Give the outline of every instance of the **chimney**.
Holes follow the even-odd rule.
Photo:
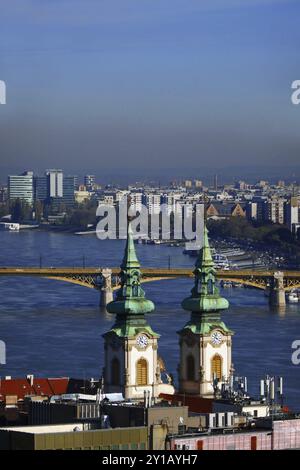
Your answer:
[[[34,377],[34,375],[32,374],[28,375],[26,377],[28,381],[29,382],[31,387],[33,387]]]

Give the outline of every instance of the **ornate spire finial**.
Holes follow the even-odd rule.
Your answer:
[[[198,312],[202,313],[207,312],[214,312],[228,308],[229,304],[227,300],[219,295],[219,290],[216,285],[215,270],[208,238],[208,232],[205,222],[204,224],[204,230],[203,245],[199,253],[195,266],[194,275],[195,279],[194,286],[191,291],[191,296],[183,300],[182,307],[187,310],[194,312]]]
[[[139,270],[140,266],[136,253],[135,249],[132,229],[131,224],[132,220],[134,220],[134,216],[130,215],[131,199],[130,195],[127,198],[127,240],[123,260],[120,267],[122,271],[127,270],[130,268],[135,268]]]
[[[206,191],[203,194],[204,210],[204,226],[206,225],[207,221],[207,210],[208,206],[209,198]]]
[[[136,254],[131,223],[135,217],[130,215],[129,211],[131,204],[130,195],[127,199],[127,238],[124,255],[121,265],[120,280],[121,278],[121,286],[116,295],[116,299],[107,305],[107,311],[111,313],[124,314],[128,314],[132,313],[137,314],[142,314],[151,312],[155,309],[153,302],[145,298],[145,294],[141,286],[141,277],[140,264]]]

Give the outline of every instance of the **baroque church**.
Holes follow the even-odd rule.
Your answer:
[[[146,318],[155,308],[153,302],[147,299],[141,285],[141,271],[134,244],[130,217],[128,217],[127,228],[127,240],[120,273],[121,285],[114,300],[107,305],[107,311],[116,315],[115,323],[109,331],[104,334],[105,363],[103,376],[105,393],[122,393],[125,399],[142,400],[146,393],[155,402],[161,394],[173,395],[175,391],[173,382],[164,369],[164,364],[158,353],[159,334],[153,330]],[[214,396],[224,382],[228,381],[233,372],[232,359],[232,332],[221,319],[221,311],[229,307],[228,301],[220,296],[216,283],[215,271],[208,239],[208,231],[204,225],[204,242],[195,265],[194,276],[194,284],[189,297],[183,300],[182,308],[190,312],[190,319],[178,333],[180,356],[178,368],[179,382],[178,393],[182,394],[210,398]],[[162,379],[168,377],[167,383]]]

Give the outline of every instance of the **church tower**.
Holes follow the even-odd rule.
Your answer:
[[[128,217],[127,240],[124,257],[121,266],[121,287],[117,292],[115,300],[107,304],[107,311],[116,315],[116,322],[109,331],[103,335],[105,342],[105,357],[104,380],[105,393],[122,392],[125,399],[144,399],[144,392],[156,399],[162,391],[159,385],[163,385],[161,379],[161,368],[157,353],[157,343],[159,336],[146,321],[145,314],[152,312],[155,307],[152,301],[146,299],[145,294],[140,284],[141,275],[140,266],[136,253],[132,233],[130,216]]]
[[[183,300],[182,307],[186,310],[191,312],[190,320],[179,333],[180,339],[179,389],[180,393],[195,395],[208,398],[213,397],[216,390],[221,388],[222,383],[228,380],[232,373],[232,337],[233,333],[222,320],[220,312],[228,308],[229,304],[227,300],[221,297],[216,286],[215,270],[208,239],[208,232],[205,224],[203,245],[196,262],[194,273],[194,286],[191,292],[191,296]]]

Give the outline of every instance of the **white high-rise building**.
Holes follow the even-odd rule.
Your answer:
[[[147,193],[149,194],[145,194],[145,201],[148,211],[150,215],[155,214],[159,214],[161,209],[161,195],[159,194]]]
[[[46,175],[47,175],[49,179],[49,183],[48,196],[51,198],[56,198],[63,197],[63,171],[61,170],[52,169],[46,171]]]
[[[131,192],[130,195],[131,200],[131,204],[133,205],[135,211],[139,211],[139,213],[142,209],[143,203],[143,194],[140,192]]]
[[[298,199],[299,198],[294,196],[289,199],[291,200],[287,202],[285,206],[285,222],[289,229],[294,233],[296,233],[299,227],[299,213],[300,209]]]
[[[12,175],[8,176],[8,186],[9,200],[12,201],[18,199],[25,201],[30,205],[34,204],[33,203],[34,197],[33,173],[33,172],[27,171],[20,175]]]

